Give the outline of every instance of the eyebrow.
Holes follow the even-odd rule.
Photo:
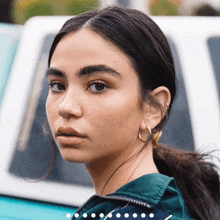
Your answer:
[[[87,66],[80,69],[77,74],[79,77],[88,76],[94,74],[103,73],[103,74],[107,73],[114,76],[118,77],[122,77],[120,76],[122,75],[115,70],[110,67],[109,67],[105,65],[89,65],[91,66]],[[46,73],[46,76],[49,77],[51,75],[60,77],[65,78],[66,78],[66,76],[65,72],[62,71],[55,68],[49,68]]]
[[[87,76],[98,73],[104,73],[102,74],[106,73],[119,77],[121,77],[120,73],[119,73],[115,70],[110,67],[109,67],[105,65],[89,65],[91,66],[87,66],[81,69],[80,70],[78,74],[79,77],[83,76]]]
[[[55,68],[48,68],[46,72],[46,77],[53,76],[58,76],[59,77],[66,78],[66,76],[64,72],[59,70]]]

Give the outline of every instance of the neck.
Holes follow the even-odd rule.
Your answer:
[[[155,173],[159,173],[153,159],[152,146],[153,145],[149,144],[139,155],[135,155],[136,152],[132,153],[133,157],[125,155],[119,157],[109,158],[103,158],[98,161],[93,162],[85,165],[93,181],[96,193],[100,195],[105,195],[113,193],[118,189],[130,182],[146,174]]]

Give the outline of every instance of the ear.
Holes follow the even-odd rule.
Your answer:
[[[157,100],[161,105],[162,109],[158,108],[157,106],[152,103],[146,102],[144,102],[143,107],[143,120],[140,126],[141,131],[142,130],[145,130],[147,125],[151,130],[153,129],[159,124],[164,116],[164,115],[168,108],[171,100],[171,96],[169,91],[167,87],[161,86],[157,88],[150,93],[153,97],[157,99]]]

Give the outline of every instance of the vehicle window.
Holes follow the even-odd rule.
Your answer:
[[[212,64],[214,71],[215,77],[217,82],[218,90],[218,95],[220,99],[220,37],[212,37],[207,40],[209,51],[209,52],[211,59]]]
[[[54,36],[50,35],[45,38],[41,56],[38,62],[38,67],[36,71],[36,76],[33,87],[33,91],[28,104],[27,111],[25,115],[23,127],[22,127],[20,136],[9,171],[13,174],[27,180],[31,179],[38,180],[46,175],[54,157],[54,152],[52,143],[44,131],[44,125],[46,121],[46,115],[45,104],[48,92],[48,83],[45,76],[49,51]],[[46,181],[72,183],[76,185],[92,186],[92,182],[88,173],[83,164],[69,163],[63,160],[57,148],[57,156],[55,166],[52,172],[46,179]],[[42,75],[42,79],[39,79],[38,75]]]
[[[17,145],[10,167],[9,172],[19,177],[29,180],[37,180],[46,175],[54,156],[53,147],[48,137],[44,132],[43,125],[46,120],[45,103],[48,91],[48,85],[44,75],[47,67],[47,63],[48,53],[54,36],[51,35],[46,37],[44,43],[41,55],[38,62],[38,67],[36,71],[36,78],[34,79],[33,90],[28,105],[20,135]],[[185,150],[193,150],[194,148],[191,124],[186,93],[177,51],[173,41],[169,40],[174,55],[179,85],[179,91],[173,107],[169,121],[163,132],[161,143],[170,144],[174,146],[179,146]],[[61,182],[72,184],[87,186],[92,186],[92,182],[88,173],[83,165],[65,162],[62,158],[57,148],[57,153],[58,153],[55,166],[51,174],[47,177],[46,181]]]
[[[169,120],[167,124],[163,130],[163,134],[160,142],[163,143],[186,150],[194,150],[194,142],[192,133],[192,129],[189,111],[189,105],[187,100],[187,96],[184,83],[183,75],[177,50],[173,40],[172,39],[168,37],[168,39],[172,52],[174,59],[175,66],[178,84],[178,86],[177,95],[172,108]]]

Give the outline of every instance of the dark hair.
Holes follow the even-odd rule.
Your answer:
[[[168,119],[169,115],[176,92],[176,78],[174,64],[170,48],[166,38],[163,33],[153,20],[143,13],[133,9],[128,9],[117,7],[110,7],[103,9],[90,11],[69,19],[63,26],[55,38],[50,51],[48,63],[50,67],[50,62],[57,45],[64,36],[71,32],[75,32],[83,28],[88,28],[97,33],[118,47],[125,54],[129,57],[137,73],[140,83],[142,97],[155,107],[159,109],[164,113],[163,108],[159,101],[149,94],[151,91],[160,86],[164,86],[168,88],[171,94],[171,102],[169,107],[162,120],[152,131],[151,140],[154,134],[162,129]],[[212,220],[219,218],[219,209],[218,205],[220,194],[220,188],[219,175],[215,169],[215,165],[204,160],[207,155],[194,152],[185,152],[160,145],[154,149],[154,160],[159,171],[161,173],[175,178],[178,186],[182,193],[186,203],[190,210],[193,217],[197,219]]]

